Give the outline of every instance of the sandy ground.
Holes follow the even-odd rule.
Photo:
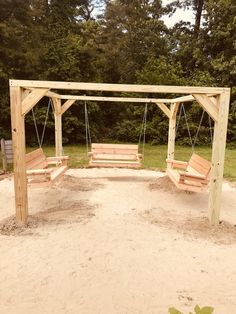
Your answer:
[[[236,189],[232,188],[228,183],[224,183],[222,203],[222,222],[218,229],[209,229],[206,217],[208,194],[189,194],[177,191],[163,174],[151,171],[116,169],[78,169],[68,171],[63,180],[50,189],[29,189],[30,228],[20,230],[14,229],[14,221],[10,219],[1,225],[0,246],[0,313],[15,314],[41,313],[117,314],[167,314],[169,307],[174,306],[185,312],[192,310],[195,305],[212,305],[215,309],[214,314],[236,314]],[[14,195],[12,177],[0,181],[0,220],[7,218],[14,213]]]

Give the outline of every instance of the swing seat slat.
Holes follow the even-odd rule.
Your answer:
[[[92,143],[91,147],[91,151],[89,154],[90,158],[89,165],[95,167],[111,167],[136,168],[140,168],[141,166],[142,155],[138,153],[138,145],[116,144],[106,144]]]
[[[55,180],[60,178],[67,169],[68,156],[50,157],[46,157],[41,147],[27,154],[26,155],[26,163],[28,183],[29,185],[38,187],[41,186],[49,186],[56,181]],[[50,165],[54,165],[54,167],[47,167]]]
[[[211,167],[211,163],[207,160],[196,154],[193,154],[188,162],[183,162],[174,160],[166,159],[168,165],[167,170],[167,174],[172,181],[176,186],[178,188],[182,190],[196,192],[202,192],[207,186],[209,182],[209,179]]]

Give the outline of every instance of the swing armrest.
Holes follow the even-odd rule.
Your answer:
[[[167,164],[171,166],[171,168],[184,169],[186,169],[188,165],[188,162],[181,161],[177,160],[170,159],[166,159]]]
[[[67,163],[67,162],[69,158],[68,156],[58,156],[54,157],[47,157],[46,159],[48,164],[52,164],[59,165],[57,164],[61,165],[65,165],[66,167]]]

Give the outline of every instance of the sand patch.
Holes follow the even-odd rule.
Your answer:
[[[93,179],[78,178],[70,175],[65,175],[61,181],[56,185],[56,189],[57,187],[67,189],[73,191],[80,191],[84,192],[89,191],[93,191],[104,187],[104,185],[103,184],[98,182],[97,180]]]
[[[36,228],[41,227],[47,225],[72,224],[73,223],[87,223],[91,218],[95,216],[94,212],[95,206],[90,205],[87,201],[81,201],[77,202],[66,202],[50,208],[45,211],[41,211],[34,215],[29,215],[27,224],[23,226],[18,224],[14,216],[4,219],[0,224],[0,233],[4,235],[31,235]]]
[[[182,215],[178,215],[173,210],[173,212],[166,210],[153,208],[145,211],[141,213],[141,216],[151,224],[158,225],[156,226],[170,230],[168,231],[173,231],[177,234],[182,234],[186,238],[190,240],[196,239],[202,239],[213,242],[215,244],[229,245],[236,243],[236,225],[225,221],[221,221],[220,225],[215,227],[214,226],[210,226],[208,218],[196,216],[188,217]]]
[[[6,179],[6,178],[10,178],[11,177],[11,173],[9,172],[0,171],[0,181]]]
[[[217,229],[211,229],[206,218],[207,214],[208,197],[207,193],[197,193],[187,194],[176,189],[167,178],[157,179],[164,174],[152,171],[125,169],[69,169],[64,177],[65,181],[58,182],[54,187],[29,189],[29,227],[21,231],[12,217],[5,221],[3,231],[7,234],[20,236],[0,236],[1,257],[0,262],[1,277],[0,284],[0,313],[17,314],[27,313],[36,314],[65,314],[84,313],[88,314],[101,313],[118,314],[122,313],[137,314],[155,313],[166,314],[172,305],[185,313],[191,312],[196,304],[214,306],[214,314],[236,313],[236,295],[235,291],[236,273],[236,239],[234,223],[236,225],[236,190],[224,182],[223,187],[221,217],[223,221]],[[14,184],[11,178],[0,181],[0,220],[14,214]]]
[[[155,179],[155,181],[150,183],[149,185],[149,189],[152,190],[161,190],[165,192],[176,193],[186,193],[186,192],[181,190],[177,188],[169,178],[168,176],[164,176],[159,178]],[[192,193],[190,192],[189,192],[187,193]]]

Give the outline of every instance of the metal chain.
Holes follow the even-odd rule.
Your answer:
[[[41,139],[39,135],[39,131],[38,129],[36,117],[35,115],[34,108],[32,108],[32,113],[35,129],[38,142],[39,147],[41,148],[44,140],[44,138],[47,122],[48,119],[50,106],[52,107],[51,99],[49,99],[49,100],[46,113],[45,119],[42,132]]]
[[[178,117],[178,119],[176,127],[176,133],[177,133],[179,125],[182,112],[183,104],[181,104],[180,111]]]
[[[41,148],[44,140],[45,131],[46,127],[49,114],[49,110],[51,105],[52,107],[51,103],[51,99],[50,97],[48,104],[46,115],[43,128],[41,139],[41,143],[40,141],[41,146],[40,146]]]
[[[39,147],[41,148],[41,141],[40,140],[38,128],[35,115],[34,108],[32,108],[32,113],[35,129],[37,138]]]
[[[196,134],[194,139],[193,146],[194,148],[198,137],[198,136],[201,126],[205,112],[205,110],[203,110],[199,124]]]
[[[183,110],[186,123],[187,128],[190,141],[191,147],[192,147],[192,151],[194,151],[194,147],[191,134],[190,131],[189,125],[188,122],[186,113],[184,105],[183,106]]]
[[[213,142],[213,135],[211,122],[211,118],[208,114],[209,122],[210,132],[211,142],[212,144]]]
[[[194,151],[197,140],[202,123],[204,117],[205,111],[204,109],[203,111],[200,120],[195,137],[193,142],[192,137],[190,131],[189,124],[188,122],[186,113],[185,108],[183,104],[181,104],[180,111],[178,118],[177,124],[176,127],[176,132],[177,132],[179,125],[182,112],[183,111],[187,127],[189,137],[192,149],[192,151]],[[211,120],[210,116],[208,116],[209,118],[210,133],[211,139],[211,143],[213,142],[213,138],[212,129]]]
[[[145,145],[146,139],[146,135],[147,119],[147,113],[148,105],[146,102],[145,107],[142,123],[139,136],[138,147],[140,147],[142,136],[143,138],[142,146],[142,150],[143,160],[144,158]]]
[[[91,137],[90,128],[88,114],[87,105],[85,100],[85,125],[86,139],[86,143],[87,155],[89,151],[89,146],[91,146]]]

